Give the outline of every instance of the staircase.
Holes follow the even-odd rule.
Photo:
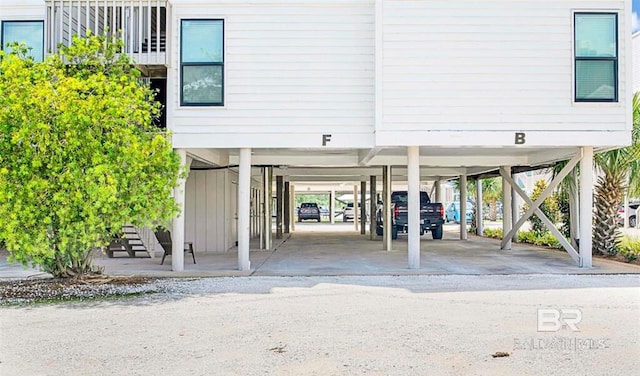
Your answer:
[[[136,227],[129,225],[125,225],[122,229],[122,237],[114,238],[105,250],[108,257],[113,258],[115,252],[123,252],[127,254],[127,257],[133,257],[149,258],[153,256],[148,250]]]

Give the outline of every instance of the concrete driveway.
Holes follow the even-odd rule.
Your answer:
[[[500,251],[498,240],[472,236],[466,241],[460,241],[458,227],[452,224],[446,226],[444,240],[434,241],[429,234],[421,238],[421,269],[411,270],[407,268],[407,238],[402,233],[393,244],[393,251],[383,251],[380,237],[373,241],[368,236],[354,232],[353,223],[338,223],[334,224],[305,222],[296,224],[296,231],[282,240],[274,240],[274,251],[257,250],[257,241],[250,255],[251,272],[237,272],[237,255],[235,249],[225,253],[198,253],[198,264],[194,265],[189,258],[185,258],[185,272],[177,275],[190,276],[241,276],[254,275],[279,276],[386,275],[448,274],[535,274],[600,273],[640,273],[640,266],[621,263],[595,258],[593,269],[580,269],[565,252],[532,246],[515,245],[511,251]],[[117,275],[137,274],[159,276],[176,276],[171,270],[170,259],[161,266],[158,259],[109,259],[103,256],[95,262],[104,266],[107,273]]]
[[[225,253],[197,253],[197,264],[193,264],[190,257],[185,257],[185,271],[180,273],[172,272],[170,257],[160,266],[160,258],[108,258],[103,255],[97,257],[94,263],[104,267],[107,274],[115,275],[180,276],[195,276],[199,277],[260,275],[269,276],[311,276],[465,274],[485,275],[496,274],[563,274],[640,273],[640,266],[594,258],[594,268],[581,270],[565,252],[527,245],[514,245],[512,251],[500,251],[498,240],[472,236],[466,241],[459,240],[458,226],[452,224],[446,225],[444,239],[435,242],[429,233],[421,238],[421,268],[412,270],[407,268],[407,238],[402,233],[393,244],[393,251],[383,251],[381,239],[371,241],[368,236],[354,232],[353,223],[339,223],[335,224],[306,222],[296,224],[296,230],[291,236],[281,240],[274,240],[274,251],[257,250],[257,240],[250,255],[251,271],[241,272],[237,270],[237,255],[235,249]],[[37,275],[36,271],[24,271],[20,268],[0,262],[0,277]]]

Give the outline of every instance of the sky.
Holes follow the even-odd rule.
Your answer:
[[[632,23],[633,31],[640,31],[640,0],[632,0],[632,2],[633,16],[632,14],[633,19]]]

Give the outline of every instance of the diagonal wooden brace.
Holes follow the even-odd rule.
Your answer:
[[[513,227],[509,233],[504,236],[501,243],[501,247],[504,248],[509,239],[513,237],[518,229],[538,210],[540,205],[553,191],[560,183],[573,169],[579,162],[582,157],[582,155],[579,151],[560,172],[550,183],[548,187],[544,190],[538,199],[530,205],[528,209]],[[518,187],[513,181],[510,176],[507,176],[500,170],[501,175],[506,178],[507,182],[513,187]],[[526,194],[522,197],[527,201],[528,197]]]
[[[577,264],[580,264],[580,258],[579,254],[563,235],[560,233],[552,222],[540,209],[538,204],[535,208],[535,213],[543,222],[548,229],[561,244],[568,253]],[[530,207],[534,207],[535,204],[519,186],[513,181],[512,177],[507,174],[505,175],[501,169],[501,174],[509,184],[524,200]],[[517,231],[519,227],[514,227],[510,233]],[[525,218],[526,221],[531,216]]]

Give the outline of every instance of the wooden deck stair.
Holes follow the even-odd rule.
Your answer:
[[[121,237],[113,239],[111,243],[107,246],[106,251],[108,257],[113,258],[115,252],[123,252],[128,255],[124,257],[131,257],[150,258],[151,256],[147,249],[136,228],[130,225],[125,225],[122,229]]]

